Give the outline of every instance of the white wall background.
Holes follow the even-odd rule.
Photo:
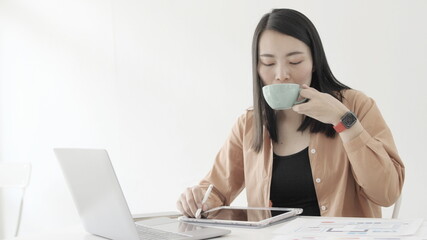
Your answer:
[[[174,210],[176,200],[185,187],[193,185],[206,174],[237,117],[251,104],[251,63],[250,54],[252,34],[257,23],[263,14],[277,7],[296,9],[304,13],[314,22],[320,33],[332,70],[341,81],[368,94],[376,100],[394,135],[400,154],[406,165],[406,179],[401,217],[427,217],[426,177],[425,138],[427,131],[426,64],[427,44],[427,0],[403,1],[338,1],[265,1],[231,0],[215,1],[185,0],[181,1],[105,0],[0,0],[0,162],[32,162],[33,173],[24,208],[22,227],[23,234],[43,231],[78,223],[79,219],[70,195],[52,151],[53,147],[91,147],[108,149],[131,210],[135,213]],[[2,216],[10,200],[0,198],[0,224],[8,235],[13,216]],[[247,204],[241,197],[236,204]]]

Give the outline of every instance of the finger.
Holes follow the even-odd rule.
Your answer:
[[[297,104],[299,105],[294,105],[292,108],[292,110],[298,113],[301,113],[300,109],[300,105],[302,104]]]
[[[306,89],[310,88],[307,84],[303,84],[300,86],[304,89]]]
[[[316,97],[319,92],[316,89],[312,88],[309,87],[309,88],[302,89],[300,92],[300,96],[303,96],[301,97],[312,99],[310,98]]]
[[[197,208],[202,208],[203,193],[202,192],[201,188],[198,186],[194,186],[192,189],[192,191],[196,205],[197,205]]]
[[[182,205],[181,200],[179,200],[176,202],[176,206],[179,212],[181,212],[184,216],[188,216],[188,215],[185,211]]]
[[[316,88],[308,86],[307,84],[302,84],[301,87],[303,89],[310,89],[316,92],[319,92]]]
[[[319,121],[324,122],[318,118],[321,116],[321,113],[319,113],[318,109],[315,108],[313,104],[314,103],[304,103],[306,104],[295,105],[292,109],[296,112],[303,115],[310,117]]]
[[[298,113],[302,114],[306,114],[311,107],[311,105],[310,101],[308,102],[307,102],[295,105],[292,108],[292,110]]]
[[[177,207],[181,212],[182,213],[186,216],[188,217],[192,217],[191,212],[186,203],[185,194],[186,193],[182,193],[180,198],[177,202]]]
[[[198,208],[195,201],[193,193],[191,188],[188,188],[186,192],[186,196],[187,204],[193,216],[194,216]]]
[[[181,202],[183,208],[187,215],[187,216],[192,217],[194,217],[194,215],[191,210],[187,202],[187,199],[185,191],[182,195]]]
[[[190,190],[190,188],[187,188],[185,192],[183,194],[182,200],[182,204],[184,208],[184,209],[190,217],[194,217],[195,213],[192,209],[194,209],[194,200]],[[193,207],[191,205],[192,203]]]

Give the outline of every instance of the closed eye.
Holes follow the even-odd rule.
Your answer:
[[[272,66],[275,64],[273,63],[269,63],[269,64],[261,62],[260,62],[262,65],[267,66]]]
[[[301,61],[297,62],[290,62],[291,65],[297,65],[303,62]]]

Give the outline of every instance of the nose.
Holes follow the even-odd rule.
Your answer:
[[[281,82],[289,81],[290,80],[290,76],[289,71],[286,67],[282,66],[278,66],[276,70],[276,73],[275,80]]]

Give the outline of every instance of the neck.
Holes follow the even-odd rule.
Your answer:
[[[303,118],[303,115],[297,113],[291,109],[287,109],[289,110],[281,110],[276,112],[277,125],[278,124],[283,125],[283,124],[288,125],[298,125],[298,127],[301,123]]]

